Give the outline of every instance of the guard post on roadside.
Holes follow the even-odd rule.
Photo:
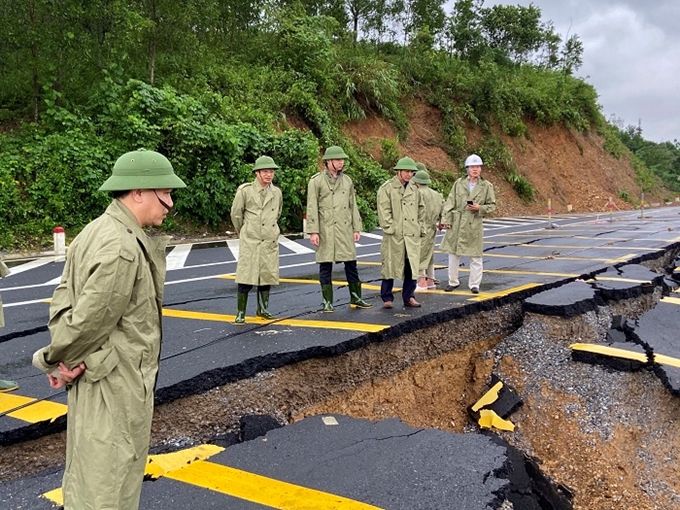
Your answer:
[[[53,239],[54,255],[57,260],[64,256],[66,252],[65,237],[65,232],[64,228],[60,226],[56,226],[53,230]]]

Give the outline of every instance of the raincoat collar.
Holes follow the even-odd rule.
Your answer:
[[[274,184],[270,184],[266,186],[262,186],[256,178],[254,181],[254,186],[258,193],[263,190],[266,190],[265,197],[262,203],[262,206],[266,205],[273,197],[272,189]]]

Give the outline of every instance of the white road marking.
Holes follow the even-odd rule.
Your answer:
[[[303,254],[314,253],[314,250],[300,244],[281,235],[279,238],[279,244],[294,252],[296,254]]]
[[[239,239],[230,239],[226,240],[227,245],[233,256],[236,262],[237,260],[238,262],[240,250],[239,249]]]
[[[10,270],[10,276],[14,275],[30,270],[46,265],[55,261],[53,257],[46,257],[37,259],[18,265],[9,268]]]
[[[174,247],[170,253],[166,256],[167,266],[167,270],[171,270],[183,268],[190,253],[192,248],[192,244],[179,244]]]

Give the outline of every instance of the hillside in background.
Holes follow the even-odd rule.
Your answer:
[[[577,35],[563,39],[535,6],[496,5],[488,8],[479,0],[458,0],[447,13],[442,1],[281,0],[241,1],[204,0],[132,2],[121,0],[0,2],[0,248],[18,248],[48,243],[54,225],[63,225],[71,237],[103,210],[110,198],[97,190],[120,154],[141,147],[164,152],[189,187],[176,193],[177,214],[163,225],[168,232],[223,232],[229,228],[229,210],[237,185],[252,178],[251,165],[259,155],[269,154],[283,167],[276,177],[285,197],[281,225],[285,231],[300,231],[307,179],[318,170],[324,147],[340,143],[352,158],[348,171],[356,182],[359,206],[367,230],[376,225],[375,194],[399,156],[409,155],[429,165],[441,191],[447,193],[467,153],[480,153],[499,192],[500,214],[545,213],[549,198],[558,212],[571,205],[576,212],[600,210],[611,195],[621,208],[638,206],[641,190],[649,202],[671,200],[680,189],[680,148],[677,142],[658,144],[644,140],[639,130],[616,127],[603,118],[593,86],[573,75],[583,59],[583,47]]]
[[[484,170],[483,176],[491,181],[497,189],[498,215],[546,214],[549,200],[555,213],[567,213],[570,205],[573,212],[595,212],[606,211],[605,204],[610,196],[621,210],[638,207],[643,188],[636,174],[630,153],[617,157],[607,150],[605,138],[593,131],[581,132],[559,125],[545,126],[535,123],[527,123],[527,134],[521,137],[513,137],[502,134],[498,135],[507,151],[506,155],[534,190],[533,200],[523,200],[507,179],[507,172],[498,164]],[[390,149],[394,144],[399,154],[407,154],[426,164],[428,168],[445,175],[457,175],[463,162],[453,158],[446,152],[442,137],[442,115],[438,109],[421,102],[412,102],[409,106],[409,128],[407,137],[400,143],[396,131],[389,122],[376,116],[346,124],[342,130],[352,141],[364,149],[378,162],[385,158],[385,144]],[[645,203],[658,203],[675,200],[673,192],[660,186],[655,186],[645,194]],[[483,147],[484,134],[478,129],[467,127],[466,133],[472,147]]]

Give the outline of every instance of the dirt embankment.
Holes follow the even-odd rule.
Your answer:
[[[506,179],[503,171],[492,167],[486,168],[483,175],[495,185],[499,206],[498,214],[502,216],[529,214],[546,214],[548,199],[552,199],[552,206],[556,213],[566,213],[570,204],[573,212],[603,212],[610,196],[620,209],[631,209],[631,205],[622,199],[620,195],[627,195],[632,200],[639,201],[641,189],[636,181],[634,169],[625,157],[617,159],[604,149],[604,139],[596,133],[582,133],[559,126],[544,126],[529,122],[526,137],[512,137],[497,133],[509,150],[520,174],[527,178],[535,189],[535,200],[529,204],[520,199]],[[409,155],[434,170],[445,172],[457,172],[462,162],[452,160],[444,149],[445,145],[442,136],[442,115],[438,109],[420,102],[414,102],[410,108],[408,137],[397,144],[400,154]],[[381,144],[384,139],[398,140],[396,130],[384,119],[373,116],[363,120],[350,123],[344,127],[344,133],[378,160],[381,156]],[[477,128],[467,128],[466,135],[469,152],[476,152],[482,139],[482,132]],[[670,195],[660,189],[645,195],[645,202],[661,202]]]

